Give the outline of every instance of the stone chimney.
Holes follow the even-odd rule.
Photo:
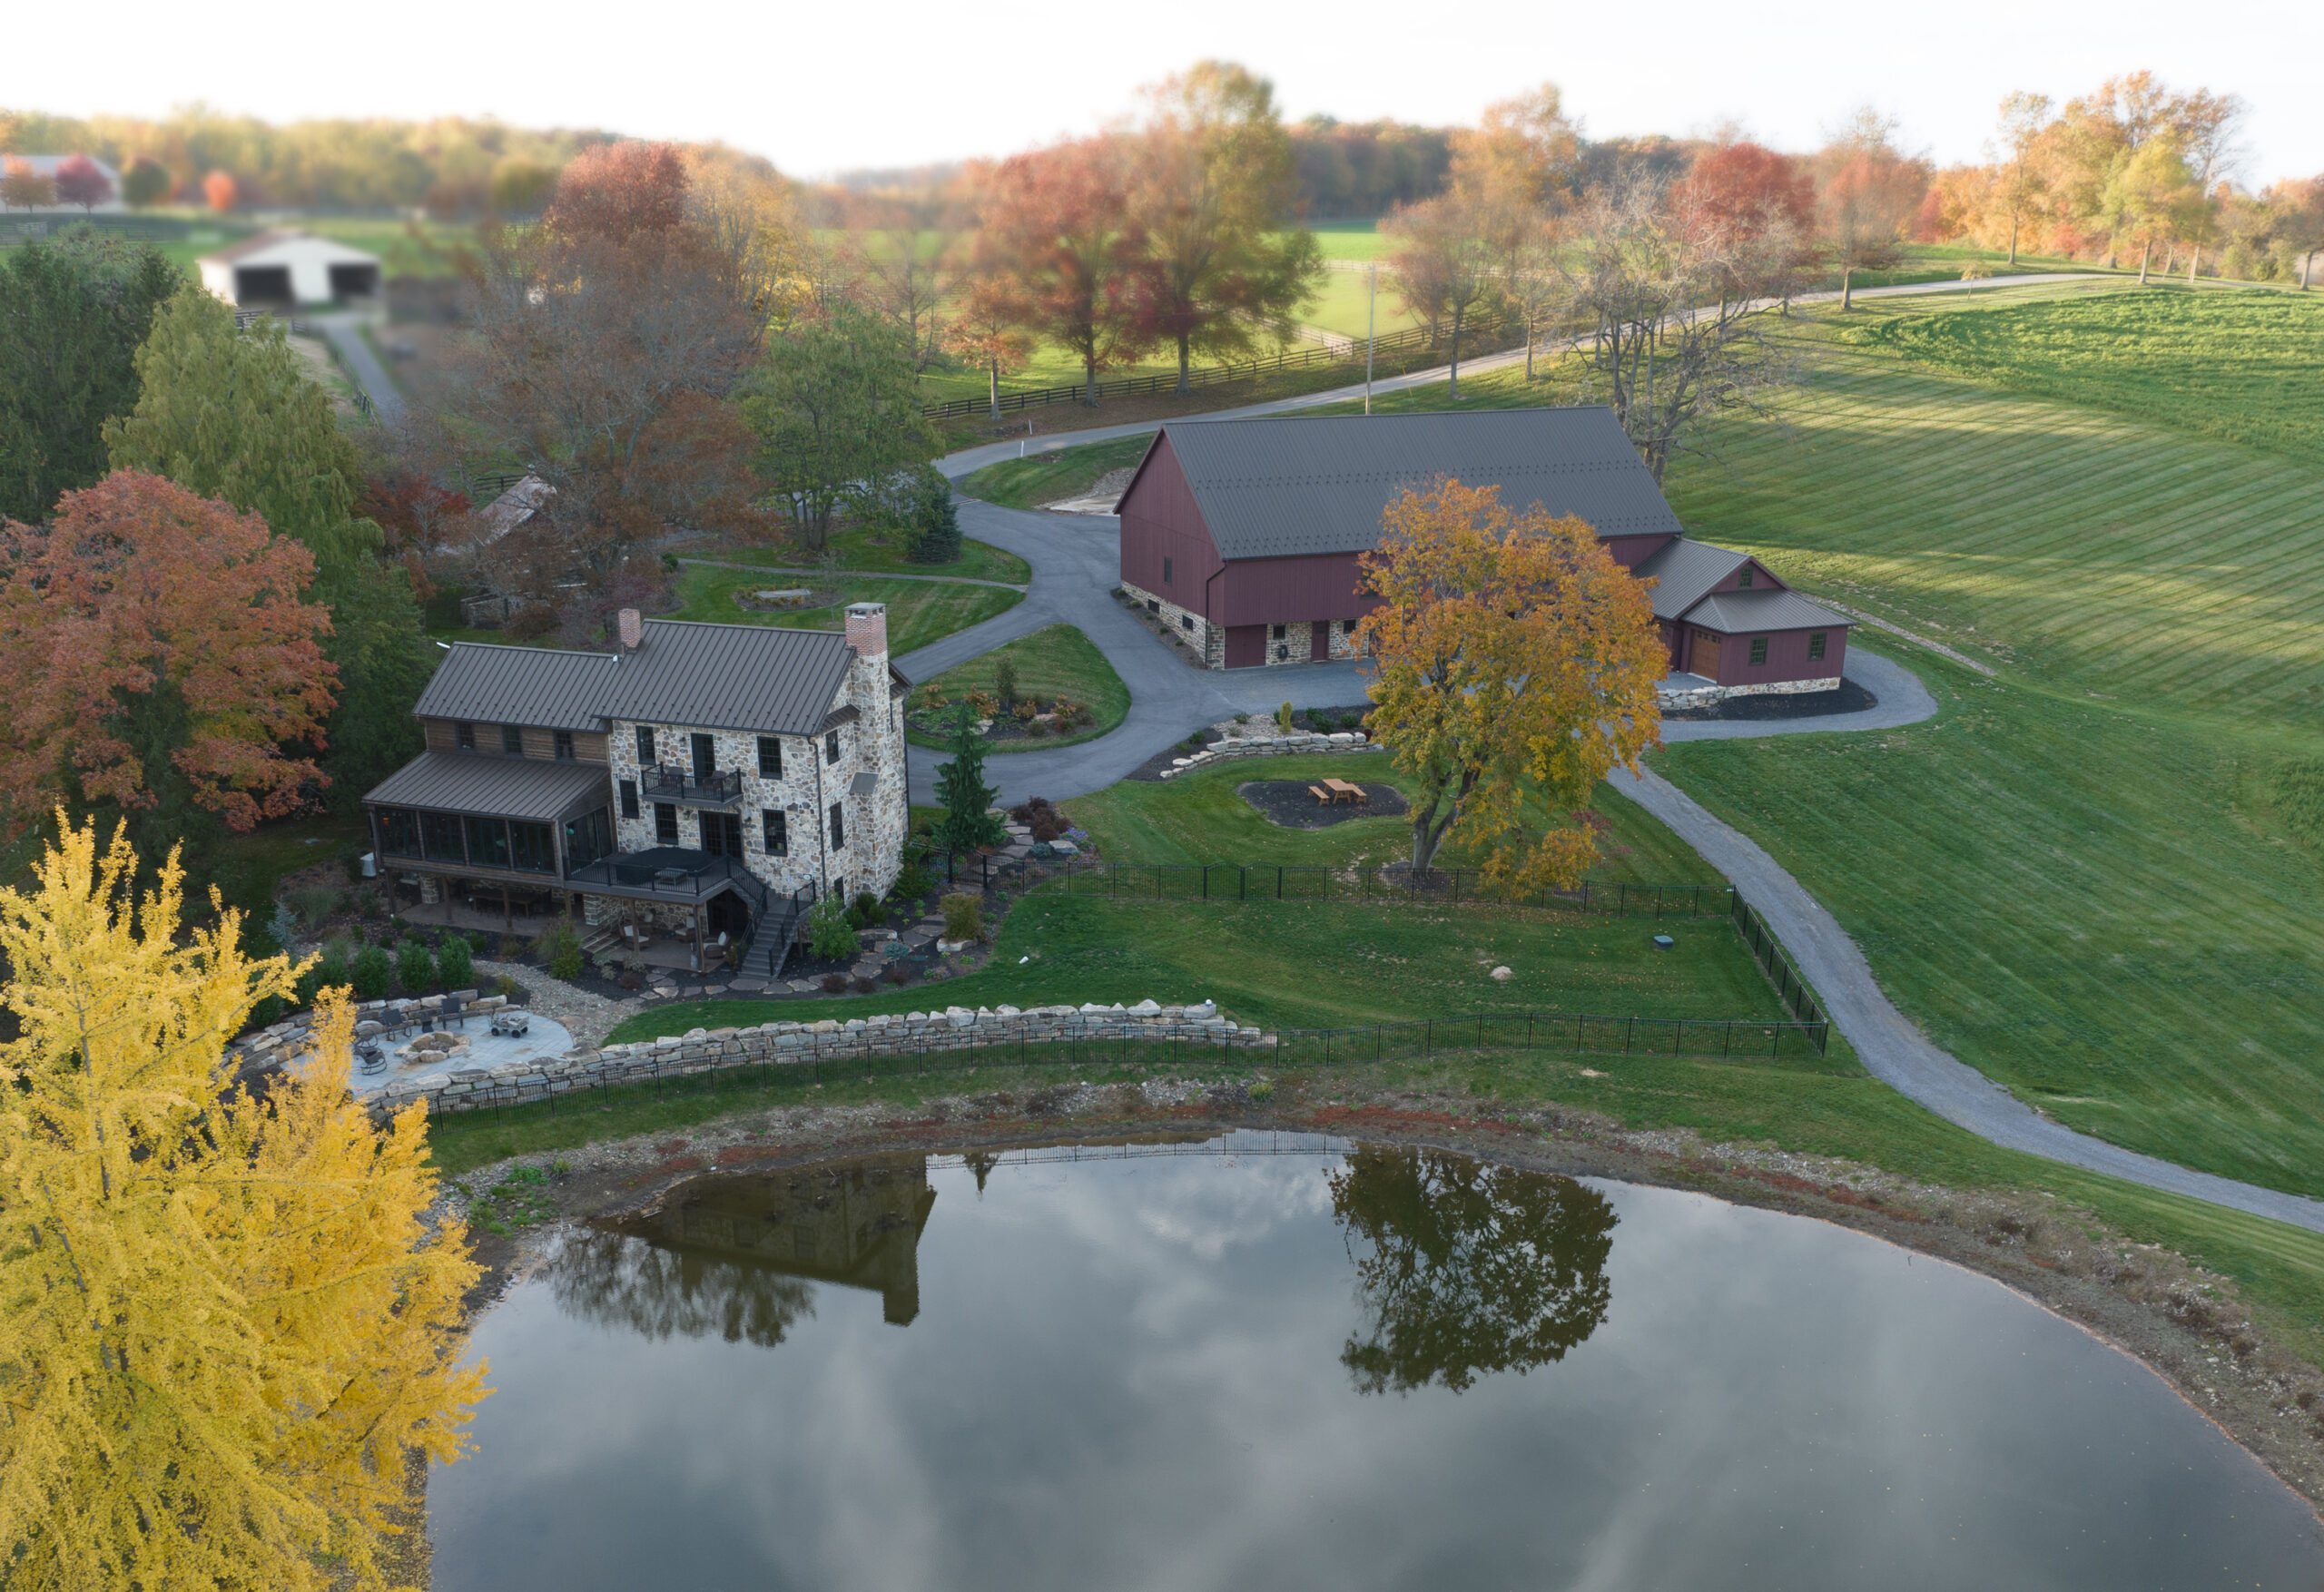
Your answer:
[[[642,616],[640,611],[633,608],[625,608],[619,611],[617,624],[620,647],[625,653],[635,650],[642,643]]]
[[[845,620],[845,640],[862,662],[876,661],[884,663],[888,651],[887,631],[884,603],[861,602],[847,605]]]

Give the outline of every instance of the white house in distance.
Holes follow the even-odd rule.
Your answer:
[[[269,231],[202,256],[197,262],[203,288],[229,303],[242,308],[345,301],[350,299],[376,297],[381,289],[381,263],[378,256],[335,241],[299,231]]]

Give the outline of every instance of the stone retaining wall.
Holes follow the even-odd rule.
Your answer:
[[[1222,761],[1258,756],[1330,753],[1357,753],[1376,750],[1363,732],[1313,732],[1261,731],[1255,725],[1236,726],[1246,732],[1242,736],[1213,743],[1187,756],[1173,759],[1172,767],[1160,771],[1158,778],[1166,781]]]
[[[709,1030],[572,1053],[553,1061],[515,1063],[391,1082],[367,1101],[375,1118],[382,1120],[414,1099],[426,1099],[432,1114],[528,1104],[574,1091],[699,1075],[736,1067],[803,1064],[1074,1040],[1175,1040],[1239,1048],[1273,1047],[1275,1036],[1229,1021],[1213,1005],[1162,1007],[1148,999],[1136,1006],[963,1008],[812,1022],[773,1022],[753,1027]]]

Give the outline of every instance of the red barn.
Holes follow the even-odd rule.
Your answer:
[[[1701,676],[1672,685],[1721,693],[1817,690],[1838,685],[1850,621],[1790,591],[1774,573],[1751,556],[1689,539],[1609,408],[1574,408],[1309,418],[1289,417],[1175,423],[1161,429],[1119,501],[1121,585],[1129,595],[1186,635],[1213,667],[1240,668],[1350,656],[1354,624],[1374,603],[1358,593],[1358,557],[1379,543],[1383,511],[1404,490],[1443,477],[1497,487],[1505,505],[1578,516],[1593,526],[1617,563],[1656,583],[1650,594],[1676,672]]]

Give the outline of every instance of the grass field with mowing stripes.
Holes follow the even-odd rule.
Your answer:
[[[1022,594],[1001,586],[884,579],[875,576],[780,576],[696,565],[684,565],[675,583],[685,605],[675,617],[684,620],[835,631],[843,628],[845,605],[862,600],[885,603],[891,654],[901,655],[1006,611],[1022,599]],[[734,601],[735,592],[789,585],[825,586],[838,593],[834,604],[812,609],[773,612],[747,611]]]

